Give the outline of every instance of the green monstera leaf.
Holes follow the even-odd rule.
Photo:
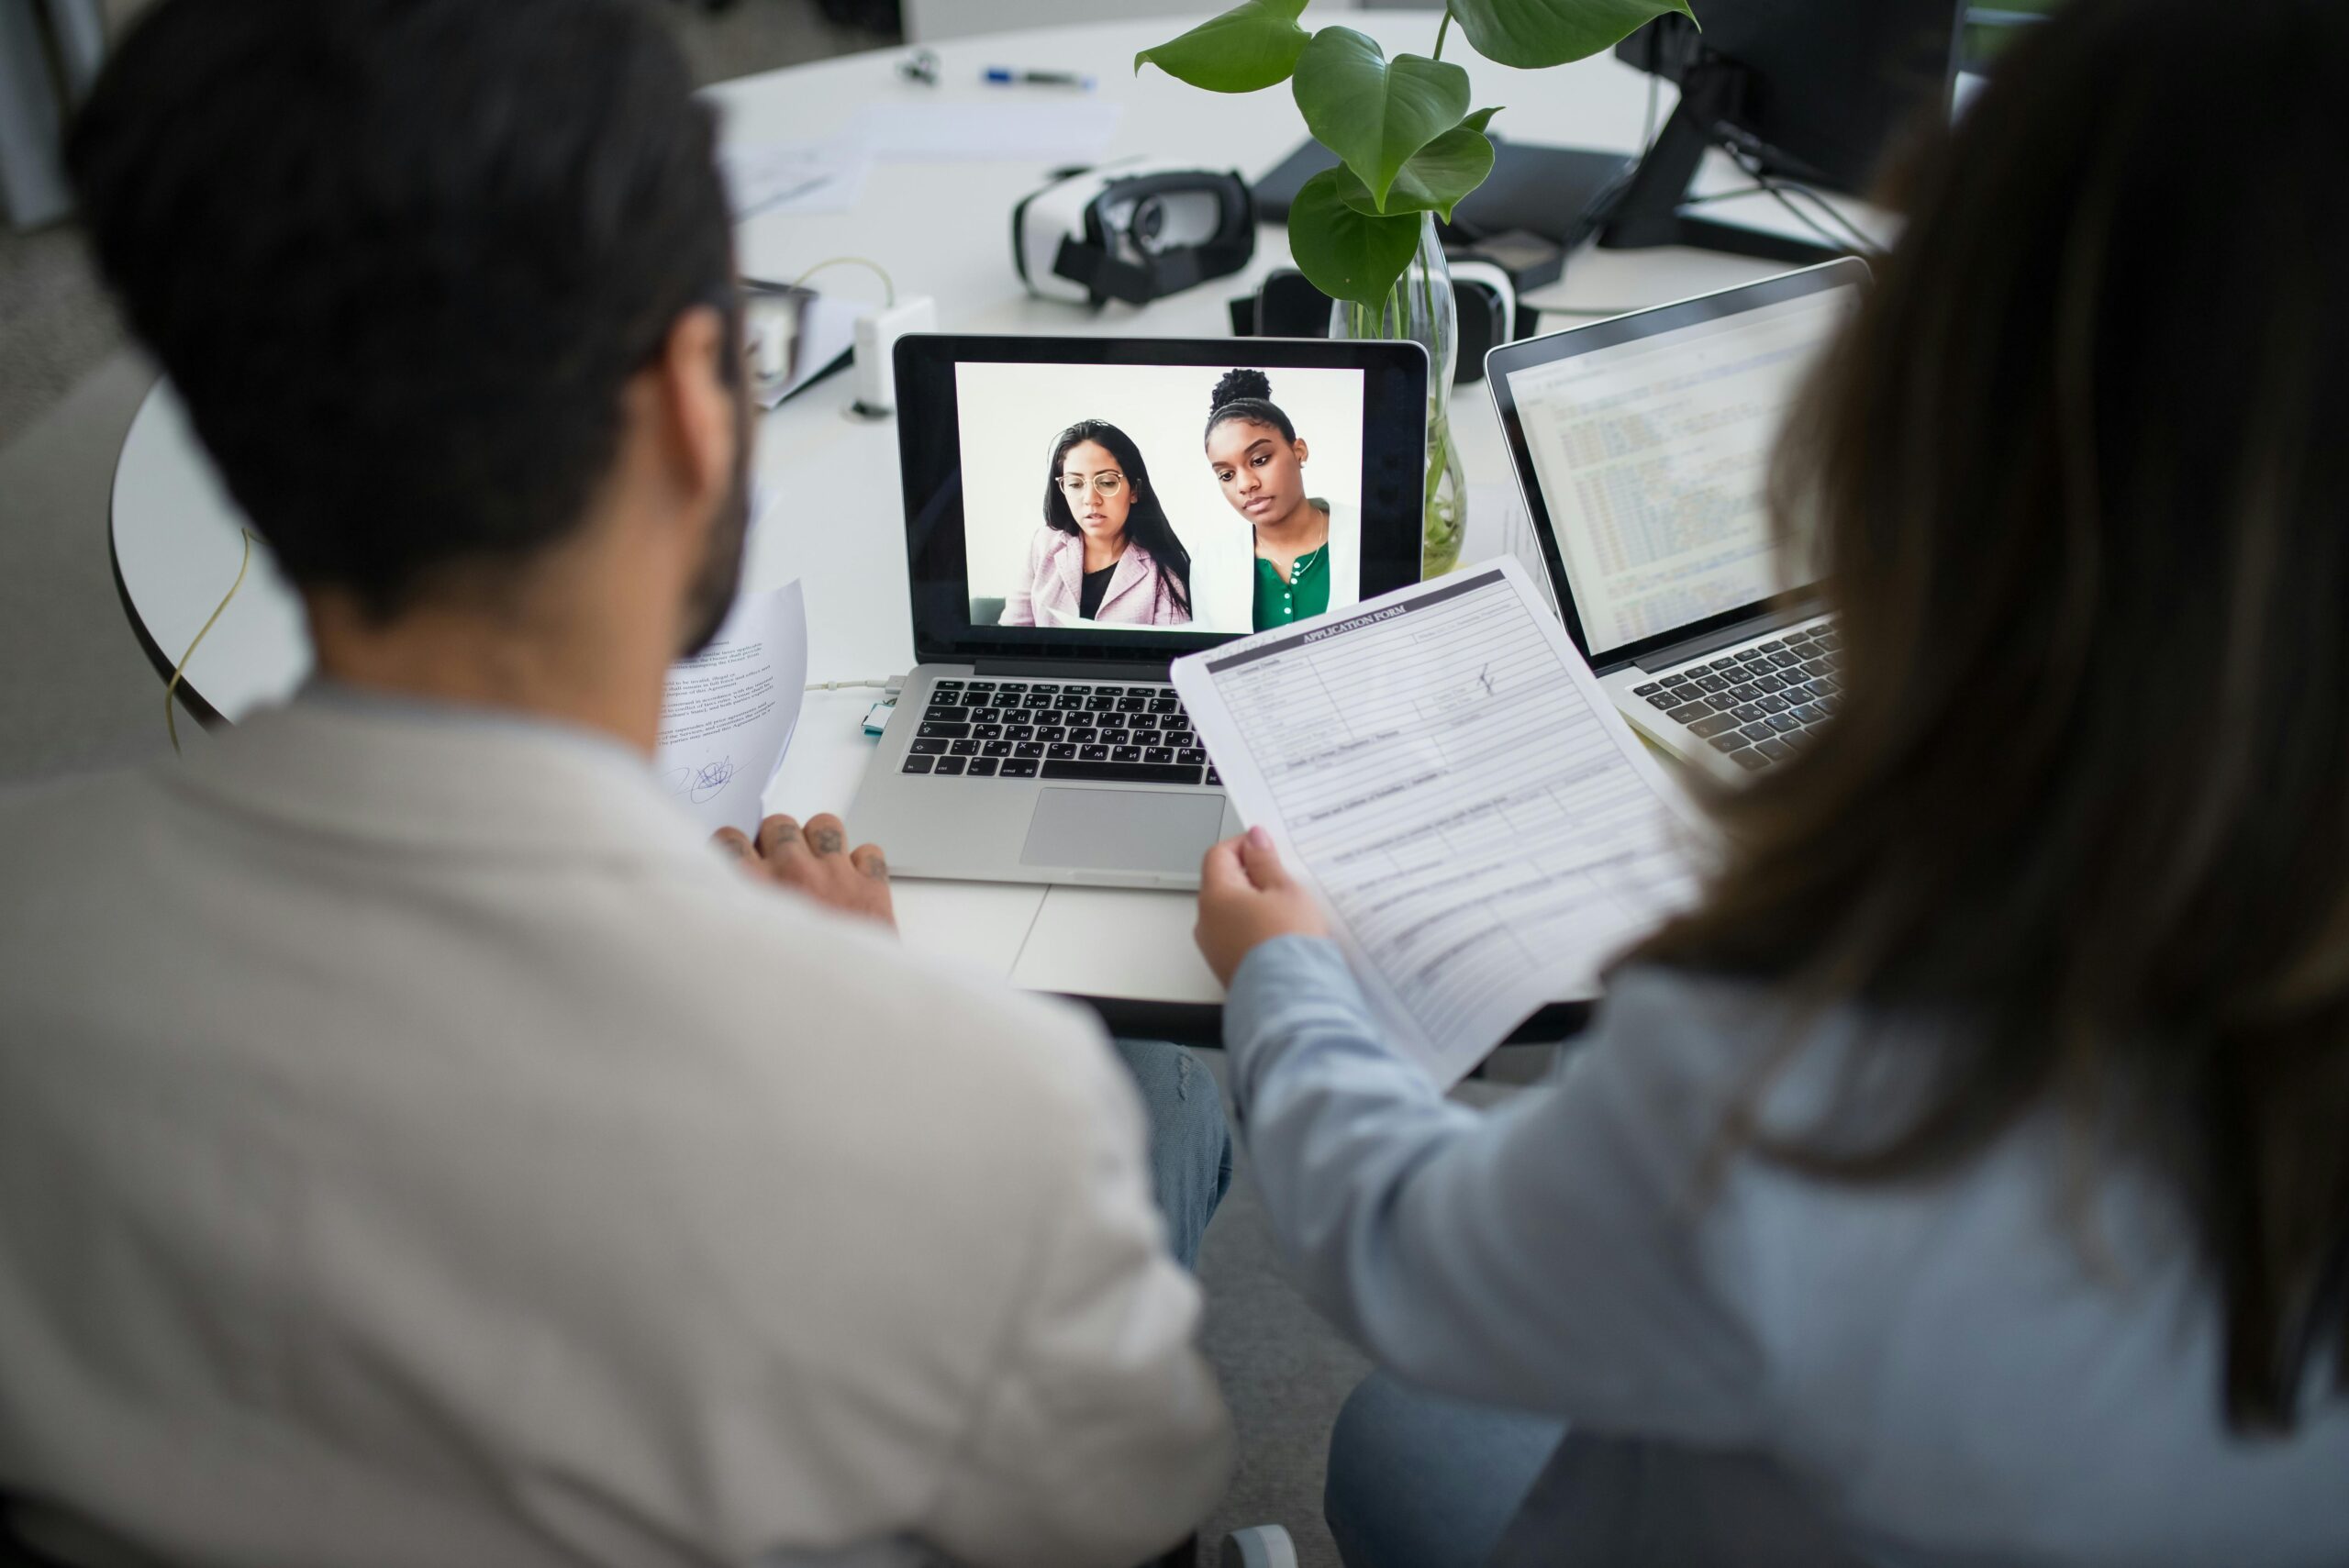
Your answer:
[[[1357,211],[1342,199],[1338,185],[1341,168],[1319,172],[1305,183],[1289,208],[1288,231],[1293,258],[1298,268],[1315,286],[1332,297],[1375,306],[1382,303],[1417,251],[1423,221],[1419,215],[1383,216]]]
[[[1535,70],[1579,60],[1604,51],[1654,17],[1674,13],[1695,17],[1686,0],[1451,0],[1449,9],[1477,52],[1498,63]]]
[[[1350,170],[1341,165],[1338,183],[1340,197],[1358,213],[1389,215],[1433,211],[1448,222],[1457,203],[1484,182],[1495,164],[1495,150],[1485,131],[1497,107],[1477,110],[1454,128],[1441,135],[1405,161],[1382,205]]]
[[[1241,4],[1160,46],[1138,53],[1133,65],[1137,75],[1145,63],[1156,64],[1169,74],[1191,85],[1221,93],[1248,93],[1275,85],[1289,77],[1310,36],[1297,24],[1308,0],[1246,0]]]
[[[1330,27],[1315,34],[1296,62],[1292,90],[1308,129],[1382,201],[1405,163],[1428,144],[1458,125],[1468,110],[1470,86],[1466,72],[1458,65],[1405,53],[1388,62],[1375,40],[1347,28]]]

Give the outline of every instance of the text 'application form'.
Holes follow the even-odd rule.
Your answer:
[[[1320,892],[1392,1043],[1421,1061],[1442,1083],[1455,1081],[1543,1002],[1592,995],[1599,966],[1693,893],[1673,788],[1613,710],[1555,619],[1539,607],[1521,568],[1510,562],[1387,595],[1342,615],[1178,662],[1175,681],[1243,817],[1272,830],[1289,863]]]

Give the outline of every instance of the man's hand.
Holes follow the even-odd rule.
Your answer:
[[[752,873],[797,891],[829,907],[876,920],[895,930],[894,911],[883,851],[869,842],[848,852],[844,823],[837,816],[823,814],[802,825],[787,815],[770,816],[762,822],[755,844],[736,828],[720,828],[713,841],[742,861]]]
[[[1267,832],[1262,827],[1212,847],[1203,863],[1195,940],[1216,978],[1228,988],[1243,958],[1258,944],[1288,934],[1328,936],[1328,925],[1309,894],[1293,881],[1283,865]]]

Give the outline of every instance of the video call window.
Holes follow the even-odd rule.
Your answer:
[[[972,625],[1245,634],[1359,602],[1364,378],[1360,370],[961,362],[955,369]]]

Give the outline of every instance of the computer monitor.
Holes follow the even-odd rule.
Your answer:
[[[1866,192],[1897,133],[1920,115],[1947,111],[1968,8],[1965,0],[1704,0],[1702,32],[1682,16],[1661,17],[1618,45],[1618,58],[1679,85],[1680,102],[1607,217],[1598,243],[1613,250],[1681,244],[1799,263],[1817,261],[1837,253],[1827,246],[1709,220],[1686,206],[1689,184],[1707,150],[1720,146],[1770,178],[1852,194]]]

